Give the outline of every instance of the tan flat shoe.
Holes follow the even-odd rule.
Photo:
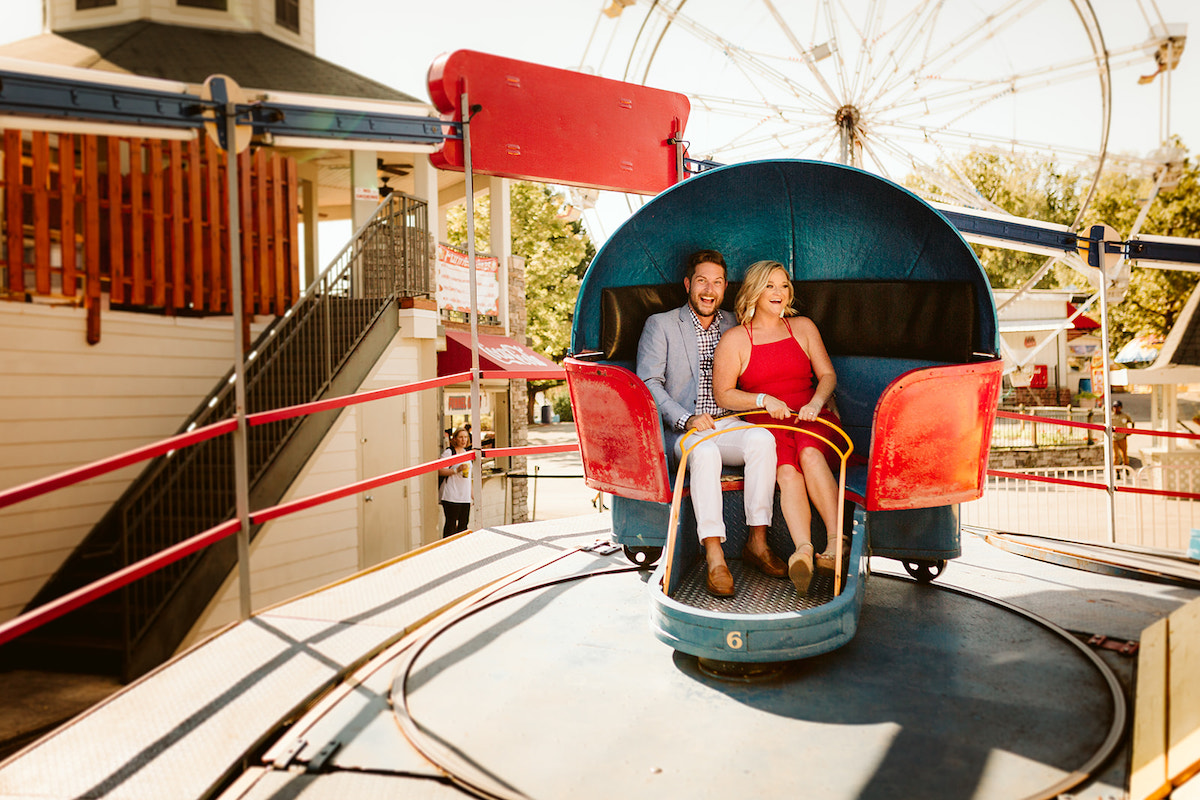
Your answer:
[[[836,555],[834,552],[823,552],[816,555],[814,561],[815,572],[832,577],[835,571]],[[844,535],[842,547],[842,563],[843,575],[848,569],[848,564],[850,559],[851,547],[850,537]]]
[[[799,595],[803,596],[807,594],[814,573],[813,564],[813,548],[811,544],[805,544],[797,548],[788,561],[788,575],[796,588]]]

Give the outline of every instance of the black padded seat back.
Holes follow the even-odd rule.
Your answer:
[[[979,350],[975,287],[967,282],[939,281],[795,281],[798,311],[814,320],[831,355],[890,357],[952,363],[971,362],[973,352]],[[687,295],[681,283],[603,288],[601,298],[601,349],[607,362],[632,363],[636,361],[638,341],[648,316],[684,305]],[[739,284],[731,281],[722,307],[731,312]]]

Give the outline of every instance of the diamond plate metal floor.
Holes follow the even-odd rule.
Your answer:
[[[772,614],[815,608],[828,602],[833,598],[833,578],[821,574],[815,575],[806,596],[799,596],[789,578],[771,578],[752,568],[746,568],[740,559],[728,559],[727,564],[733,576],[736,595],[731,598],[720,598],[709,594],[706,588],[706,562],[700,558],[688,570],[680,587],[673,597],[678,602],[705,610],[737,614]]]

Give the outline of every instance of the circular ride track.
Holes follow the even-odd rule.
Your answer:
[[[586,564],[581,553],[530,575],[514,588],[436,625],[433,633],[397,660],[390,699],[404,734],[457,784],[485,797],[658,798],[662,797],[985,798],[1054,797],[1089,779],[1120,741],[1127,717],[1121,688],[1109,667],[1068,633],[1024,611],[979,595],[880,575],[871,580],[857,637],[837,652],[788,664],[776,676],[753,682],[724,681],[704,674],[694,657],[672,651],[645,632],[646,572],[619,568],[619,555]],[[369,760],[355,764],[358,769],[383,768]]]
[[[1088,0],[1013,0],[1009,2],[970,2],[847,0],[799,3],[764,0],[615,0],[601,15],[582,63],[598,63],[604,76],[686,93],[693,106],[686,133],[691,157],[723,163],[782,157],[832,161],[855,165],[916,189],[929,200],[1005,213],[985,199],[962,160],[970,151],[1053,159],[1060,169],[1077,168],[1087,189],[1095,186],[1106,152],[1110,118],[1109,60],[1098,21]]]

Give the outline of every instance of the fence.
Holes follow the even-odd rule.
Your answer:
[[[1061,425],[1062,422],[1078,422],[1088,424],[1103,423],[1105,412],[1101,409],[1087,409],[1075,407],[1033,407],[1019,406],[1005,410],[1038,419],[997,417],[993,427],[992,448],[1025,448],[1087,446],[1096,443],[1102,439],[1094,430]]]
[[[1108,468],[1104,466],[1042,467],[1008,470],[990,470],[984,497],[961,506],[962,524],[994,530],[1042,536],[1066,541],[1108,543]],[[1124,465],[1115,467],[1114,492],[1115,544],[1186,553],[1192,529],[1200,526],[1200,468],[1183,464],[1152,464],[1135,469]],[[1059,408],[1054,416],[999,412],[992,448],[1086,445],[1104,440],[1104,425],[1076,420],[1091,410]],[[1200,435],[1155,431],[1154,436],[1200,440]],[[1141,429],[1131,432],[1145,434],[1149,431]],[[1043,413],[1052,409],[1032,409]]]

